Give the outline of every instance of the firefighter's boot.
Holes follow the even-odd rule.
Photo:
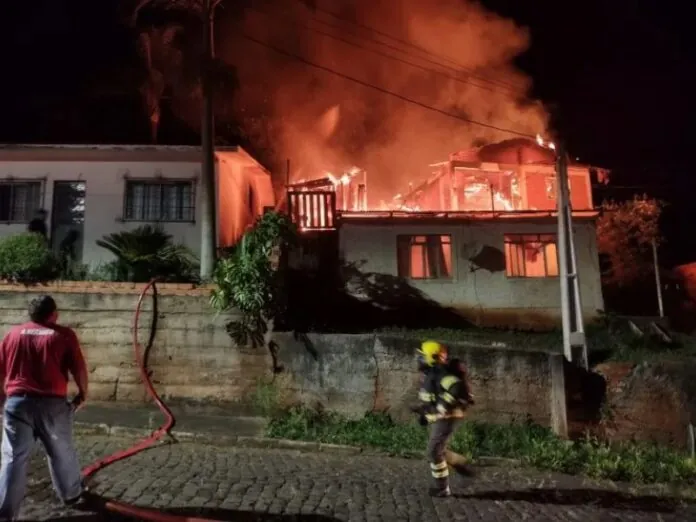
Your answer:
[[[430,495],[434,497],[447,497],[451,496],[451,491],[449,485],[449,473],[447,461],[446,460],[436,463],[431,463],[431,472],[435,483],[435,487],[430,489]]]

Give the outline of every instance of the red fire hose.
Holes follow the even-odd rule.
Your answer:
[[[175,423],[175,418],[171,411],[159,396],[152,383],[146,368],[145,359],[141,353],[141,349],[138,339],[139,318],[143,299],[150,288],[153,288],[154,295],[156,295],[156,285],[154,279],[145,286],[138,299],[133,322],[133,345],[136,361],[139,367],[142,380],[149,394],[166,418],[165,423],[150,436],[142,440],[131,448],[115,453],[88,466],[82,471],[82,475],[86,479],[113,463],[125,459],[141,452],[155,445],[159,440],[168,435]],[[129,517],[147,521],[160,522],[214,522],[210,519],[206,519],[168,514],[158,511],[139,507],[107,499],[102,506],[108,510]],[[149,343],[152,344],[152,335]]]

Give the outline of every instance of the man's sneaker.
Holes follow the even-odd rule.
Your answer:
[[[437,488],[431,488],[429,492],[431,497],[438,498],[444,498],[449,497],[452,495],[451,491],[449,487],[443,489]]]
[[[83,488],[81,492],[78,496],[71,499],[67,499],[62,502],[67,507],[73,507],[86,502],[87,498],[89,494],[89,488],[83,485]]]

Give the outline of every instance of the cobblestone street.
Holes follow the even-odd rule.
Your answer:
[[[541,521],[677,521],[696,520],[696,510],[693,505],[674,505],[670,502],[599,489],[582,479],[511,469],[482,468],[475,480],[454,479],[455,497],[450,499],[430,499],[427,494],[429,469],[423,461],[322,453],[314,454],[283,450],[234,448],[181,443],[165,444],[102,470],[93,480],[93,490],[100,495],[145,507],[153,507],[223,520],[276,522],[297,520],[316,521]],[[116,519],[97,514],[64,510],[56,501],[45,465],[38,453],[33,463],[28,495],[23,508],[23,520],[91,521]],[[130,445],[134,440],[99,436],[81,436],[79,447],[84,465]]]

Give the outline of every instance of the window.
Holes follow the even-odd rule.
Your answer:
[[[556,235],[550,234],[511,234],[505,236],[506,276],[511,277],[555,277],[559,275]]]
[[[195,206],[194,184],[191,180],[181,181],[164,181],[160,180],[152,181],[130,181],[126,181],[126,188],[124,208],[124,220],[131,221],[146,221],[193,222]]]
[[[398,236],[397,241],[398,271],[400,277],[415,279],[452,279],[452,254],[451,235],[419,235],[417,236]]]
[[[41,200],[42,185],[40,181],[0,181],[0,222],[13,223],[27,223],[32,220],[36,211],[40,208]]]
[[[545,179],[545,187],[547,198],[550,200],[556,200],[557,190],[556,176],[547,176]]]

